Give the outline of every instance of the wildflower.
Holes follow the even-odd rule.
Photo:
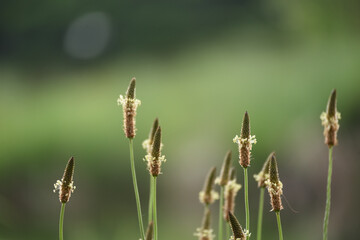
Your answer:
[[[152,149],[152,146],[154,139],[156,131],[157,130],[159,126],[159,122],[158,118],[156,118],[153,123],[153,125],[151,129],[149,134],[149,138],[143,141],[142,145],[145,150],[146,150],[148,154],[151,154]],[[161,144],[161,149],[163,145],[164,144]]]
[[[220,175],[219,177],[215,179],[215,183],[220,185],[221,186],[225,186],[227,183],[229,179],[229,174],[231,163],[231,151],[229,150],[226,154],[226,155],[223,162]]]
[[[228,223],[229,219],[229,212],[234,213],[235,204],[235,200],[237,193],[241,188],[241,185],[237,183],[236,184],[236,179],[234,175],[228,182],[225,187],[224,196],[225,201],[224,204],[224,218]]]
[[[329,98],[327,106],[327,111],[322,113],[320,117],[320,118],[324,127],[325,144],[326,144],[330,147],[337,145],[337,132],[340,126],[338,122],[339,119],[341,119],[341,115],[338,111],[337,113],[336,102],[336,89],[334,89],[331,94]]]
[[[243,120],[241,131],[241,136],[236,135],[233,140],[233,142],[238,144],[239,148],[239,160],[240,164],[243,168],[247,168],[250,164],[250,157],[252,148],[252,144],[256,144],[256,140],[255,135],[251,136],[250,133],[250,125],[249,116],[247,112],[246,111]]]
[[[262,170],[256,175],[255,173],[254,177],[255,179],[258,183],[258,187],[261,188],[265,188],[266,186],[265,182],[268,178],[269,180],[269,169],[270,163],[272,156],[275,156],[275,152],[271,152],[264,164]]]
[[[240,224],[235,216],[230,212],[229,213],[229,221],[233,234],[233,235],[231,238],[231,239],[236,240],[246,240],[246,237],[250,235],[247,231],[243,231],[243,230]]]
[[[212,203],[216,200],[219,199],[219,194],[213,190],[213,186],[215,178],[216,170],[216,169],[214,166],[209,172],[207,176],[203,190],[199,193],[199,198],[200,202],[206,205],[208,205]]]
[[[196,229],[196,233],[193,235],[199,237],[199,240],[212,240],[215,236],[213,233],[213,228],[212,230],[210,226],[211,224],[211,217],[210,210],[207,208],[206,207],[202,223],[202,227]]]
[[[272,210],[270,211],[274,211],[277,212],[283,209],[281,198],[281,196],[283,193],[282,189],[283,185],[279,178],[277,162],[275,156],[276,155],[272,155],[270,162],[269,171],[269,175],[270,173],[269,179],[266,180],[265,183],[268,189],[269,194],[271,199]]]
[[[61,203],[66,203],[68,202],[71,195],[74,191],[76,187],[73,184],[73,176],[75,163],[73,157],[71,157],[68,162],[65,169],[64,174],[61,180],[57,180],[57,181],[54,185],[54,192],[59,191],[59,199]]]
[[[159,126],[156,131],[154,136],[154,140],[151,149],[151,153],[147,154],[145,157],[145,161],[147,161],[148,167],[148,169],[151,175],[155,177],[158,176],[161,172],[161,164],[166,161],[165,156],[161,156],[161,144],[162,146],[161,139],[161,127]]]
[[[135,121],[136,111],[138,106],[140,106],[141,102],[141,101],[135,98],[135,86],[136,80],[137,79],[133,78],[130,83],[126,94],[126,98],[121,95],[120,95],[117,101],[118,105],[122,105],[123,109],[124,121],[124,131],[127,138],[132,139],[134,138],[136,134]]]

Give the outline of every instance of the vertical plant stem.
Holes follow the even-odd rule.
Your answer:
[[[250,233],[250,216],[249,209],[248,192],[248,179],[247,168],[244,168],[244,181],[245,203],[246,220],[246,231],[247,229]],[[247,238],[249,238],[248,236]]]
[[[218,238],[219,240],[223,240],[223,210],[224,194],[224,186],[220,186],[221,190],[220,191],[220,195],[219,212],[219,221],[218,225],[219,223],[218,232]]]
[[[226,240],[230,239],[230,227],[227,223],[226,228]]]
[[[137,183],[135,167],[134,156],[133,143],[133,139],[129,139],[130,157],[131,167],[133,183],[136,201],[137,207],[138,218],[140,233],[141,238],[144,239],[145,239],[145,235],[143,225],[142,217],[140,200]]]
[[[259,209],[258,217],[257,234],[257,240],[261,240],[262,230],[262,223],[263,213],[264,197],[265,188],[263,187],[261,187],[260,192]]]
[[[157,216],[156,199],[156,181],[157,179],[154,175],[153,180],[153,215],[154,231],[154,240],[158,240],[158,231],[157,220]]]
[[[323,230],[323,240],[327,240],[328,238],[328,227],[330,210],[331,198],[331,188],[332,170],[332,151],[333,147],[330,147],[329,150],[329,161],[328,172],[327,187],[327,191],[326,206],[324,219]]]
[[[63,240],[63,225],[64,217],[65,207],[66,203],[62,203],[60,212],[59,227],[59,240]]]
[[[153,197],[153,176],[150,175],[150,186],[149,197],[148,214],[148,224],[150,224],[150,223],[153,219],[153,201],[152,203]]]
[[[281,224],[280,211],[277,211],[276,213],[278,228],[279,236],[279,240],[283,240],[282,226]]]

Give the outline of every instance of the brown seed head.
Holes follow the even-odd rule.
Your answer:
[[[155,177],[159,175],[161,172],[161,165],[162,161],[166,161],[165,160],[163,156],[161,156],[161,136],[162,132],[161,131],[161,127],[159,126],[156,131],[155,134],[153,143],[151,149],[152,149],[150,157],[148,154],[147,157],[151,159],[148,160],[148,167],[151,175]]]
[[[232,230],[234,239],[237,240],[237,239],[244,240],[246,239],[246,237],[244,233],[240,224],[235,216],[230,212],[228,213],[229,215],[230,225]]]
[[[324,131],[323,133],[325,137],[325,144],[327,144],[329,148],[333,146],[337,145],[337,132],[340,126],[338,122],[340,118],[340,113],[337,112],[337,106],[336,108],[337,103],[336,96],[336,89],[334,89],[331,94],[328,101],[326,113],[323,112],[320,117],[322,121],[322,125],[324,126]]]
[[[152,145],[154,140],[155,134],[159,126],[159,122],[158,118],[156,118],[153,123],[153,125],[150,132],[149,137],[149,144]]]
[[[265,182],[268,178],[269,180],[270,163],[273,156],[275,156],[275,152],[271,152],[273,153],[270,153],[263,166],[261,171],[256,175],[254,175],[255,178],[258,183],[258,187],[261,188],[265,188],[266,186]]]
[[[236,183],[236,179],[234,178],[229,181],[225,187],[224,196],[224,203],[223,207],[224,211],[224,216],[225,221],[229,221],[228,211],[229,212],[234,213],[235,205],[235,200],[237,193],[241,187],[241,185]]]
[[[55,189],[54,192],[59,189],[59,199],[61,203],[66,203],[68,202],[72,192],[74,191],[75,187],[74,185],[73,187],[73,178],[75,162],[73,157],[71,157],[68,162],[65,169],[62,179],[55,184],[54,185]]]
[[[225,186],[227,183],[229,179],[229,172],[231,164],[231,150],[229,150],[226,154],[226,155],[223,162],[220,175],[220,180],[219,185],[221,186]]]
[[[236,172],[235,167],[231,167],[230,172],[229,180],[233,180],[236,179]]]
[[[153,222],[151,221],[148,226],[146,234],[146,240],[152,240],[153,238]]]
[[[209,209],[210,208],[205,208],[205,210],[202,222],[202,229],[205,230],[209,230],[211,227],[211,213]]]
[[[215,181],[216,169],[214,166],[213,168],[211,168],[207,176],[203,189],[200,193],[199,196],[200,202],[205,203],[203,204],[208,205],[212,203],[219,198],[217,193],[213,191],[213,186]]]
[[[275,157],[274,154],[271,158],[270,162],[269,171],[270,176],[266,183],[271,200],[270,202],[272,206],[272,211],[276,212],[282,210],[283,208],[281,199],[282,191],[283,186],[279,178],[277,162]]]
[[[337,109],[336,108],[336,89],[332,89],[334,90],[332,91],[328,101],[327,108],[327,114],[329,118],[331,117],[335,117]]]

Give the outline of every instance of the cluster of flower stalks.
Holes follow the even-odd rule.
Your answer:
[[[200,240],[212,240],[216,237],[211,226],[211,213],[210,206],[219,199],[218,240],[230,239],[237,240],[248,240],[252,234],[250,226],[250,214],[248,196],[248,170],[250,166],[252,145],[256,143],[255,135],[251,135],[249,114],[245,112],[239,137],[237,134],[232,141],[238,145],[239,164],[243,170],[244,181],[245,223],[245,228],[243,228],[234,214],[236,197],[242,186],[237,181],[235,167],[232,166],[232,154],[229,150],[225,156],[219,176],[216,176],[216,168],[212,167],[208,174],[203,188],[199,195],[199,199],[204,207],[204,214],[201,227],[197,229],[195,235]],[[162,153],[162,131],[158,119],[154,120],[148,139],[141,144],[146,151],[145,160],[149,174],[149,182],[150,188],[147,227],[147,231],[145,232],[135,169],[133,143],[136,133],[136,127],[135,120],[137,108],[141,103],[135,96],[135,87],[136,81],[134,77],[130,82],[125,96],[120,95],[117,103],[123,107],[123,122],[124,132],[129,141],[130,165],[137,208],[140,240],[158,240],[157,208],[156,201],[156,185],[157,178],[161,173],[161,164],[166,161]],[[260,172],[253,176],[257,182],[260,193],[256,239],[261,240],[262,236],[262,220],[265,188],[267,189],[270,199],[271,209],[276,215],[279,239],[283,240],[280,212],[283,208],[282,203],[283,185],[279,177],[277,161],[273,151],[266,160]],[[321,120],[324,127],[325,144],[329,147],[329,157],[326,204],[323,228],[323,240],[327,240],[330,208],[332,164],[332,152],[333,146],[337,145],[337,133],[339,126],[340,115],[337,111],[336,104],[336,93],[334,89],[329,99],[326,111],[321,114]],[[59,199],[61,203],[59,226],[59,239],[63,240],[63,227],[65,207],[75,189],[73,179],[75,160],[71,157],[66,166],[62,179],[54,183],[55,191],[59,190]],[[214,185],[219,185],[220,193],[215,191]]]

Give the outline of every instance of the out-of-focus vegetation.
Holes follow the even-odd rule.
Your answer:
[[[65,239],[138,239],[136,208],[131,181],[127,142],[122,131],[122,109],[116,105],[117,96],[124,93],[131,77],[137,77],[137,97],[143,102],[138,110],[137,123],[138,133],[135,139],[135,153],[140,192],[145,215],[148,196],[148,174],[142,159],[145,154],[140,144],[147,136],[154,118],[159,117],[163,131],[164,153],[168,160],[163,166],[163,172],[158,181],[158,206],[159,238],[164,239],[195,239],[192,235],[202,219],[202,207],[198,201],[198,192],[202,187],[204,177],[211,166],[220,166],[226,151],[232,148],[234,164],[238,171],[238,180],[243,178],[237,162],[237,148],[232,139],[240,130],[242,117],[245,110],[249,111],[253,131],[259,141],[254,147],[250,176],[258,172],[269,152],[276,151],[285,196],[299,213],[294,213],[286,205],[282,215],[284,235],[287,239],[317,239],[321,238],[327,168],[327,148],[324,144],[319,116],[325,109],[328,96],[333,87],[338,90],[338,108],[342,115],[339,133],[339,146],[334,149],[333,196],[329,235],[331,239],[357,239],[359,193],[356,187],[360,137],[359,114],[360,64],[359,3],[355,1],[303,1],[298,3],[282,1],[191,1],[154,3],[125,1],[77,2],[63,1],[51,2],[39,1],[1,2],[0,14],[0,239],[56,239],[60,206],[57,195],[52,193],[52,184],[61,177],[64,166],[71,155],[75,156],[76,162],[74,182],[77,187],[65,211]],[[264,225],[264,239],[275,239],[277,235],[276,223],[269,206],[265,204]],[[250,180],[250,201],[252,226],[256,225],[258,193],[255,181]],[[236,216],[244,223],[243,194],[240,190],[237,200]],[[215,213],[213,225],[216,231],[216,218]]]

